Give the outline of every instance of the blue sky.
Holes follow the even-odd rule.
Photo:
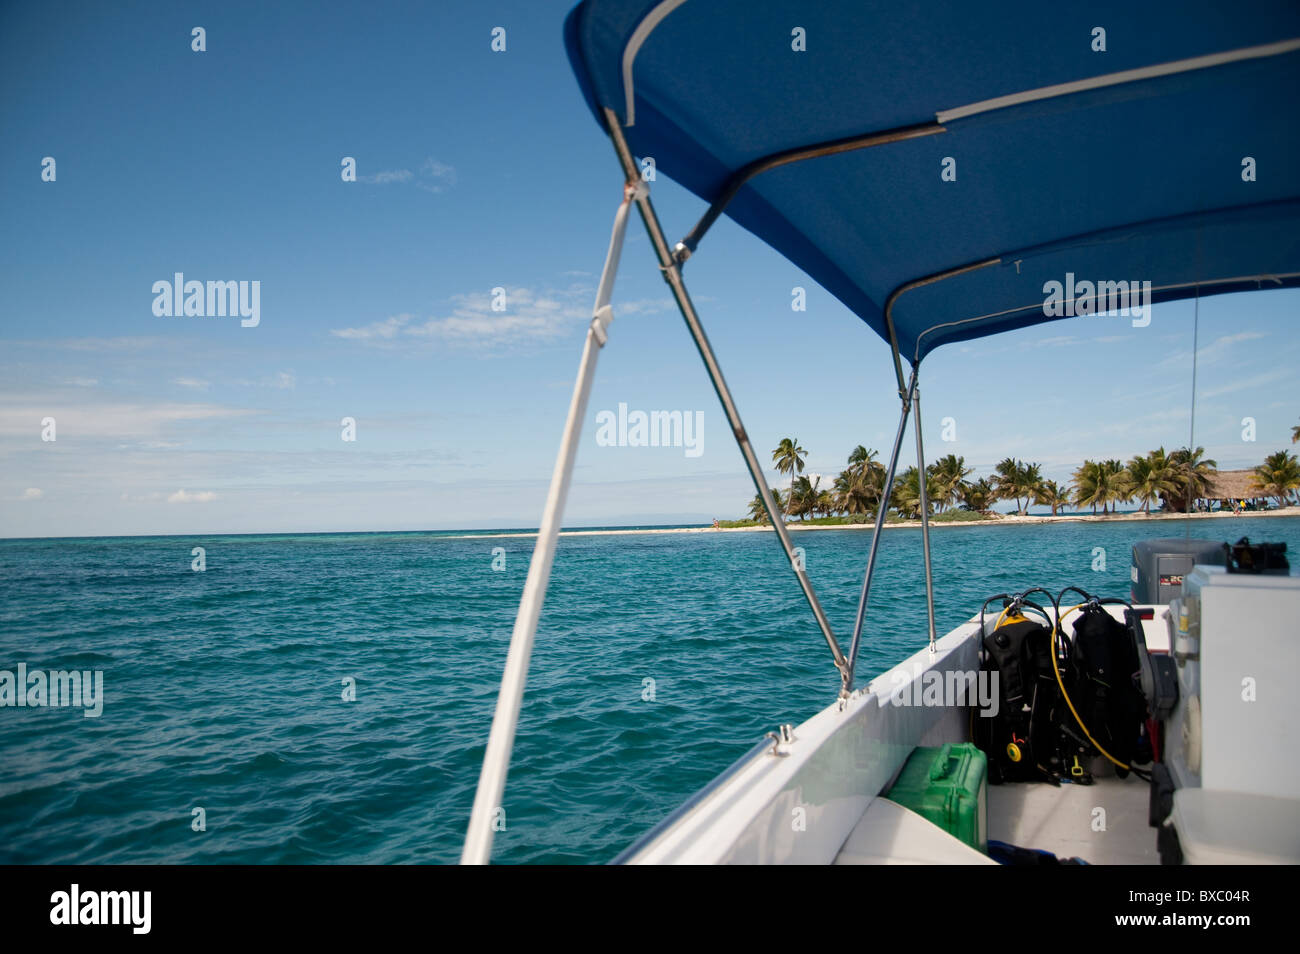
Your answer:
[[[0,8],[0,378],[0,536],[535,527],[543,502],[621,182],[611,149],[582,102],[562,51],[561,24],[568,2],[476,4],[7,4]],[[1147,329],[1118,318],[1078,319],[939,350],[925,362],[923,386],[927,446],[961,455],[983,475],[1004,455],[1041,461],[1048,476],[1064,480],[1083,457],[1120,457],[1189,441],[1193,302],[1157,306]],[[616,320],[597,375],[566,525],[699,522],[740,515],[753,492],[693,348],[634,217],[614,300]],[[760,453],[791,435],[809,450],[808,470],[833,474],[856,443],[887,449],[898,415],[887,348],[840,304],[755,238],[723,220],[687,268],[687,280]],[[1202,300],[1195,440],[1225,467],[1251,466],[1285,446],[1300,415],[1296,290]],[[189,279],[260,281],[262,320],[154,316],[152,285],[180,271]],[[704,412],[703,454],[689,458],[681,448],[597,447],[595,416],[618,408]],[[704,207],[662,175],[652,192],[671,240],[685,234]],[[792,287],[808,289],[807,312],[791,312]],[[355,156],[359,181],[342,182],[340,162]],[[957,441],[940,442],[941,418],[955,418]],[[491,51],[491,30],[506,28],[506,52]],[[1242,441],[1242,417],[1256,418],[1256,442]],[[206,52],[191,50],[192,27],[206,29]],[[357,441],[342,441],[342,417],[356,419]],[[506,288],[506,312],[490,311],[490,294]],[[56,181],[41,181],[43,157],[56,159]],[[41,441],[43,418],[55,418],[57,441]]]

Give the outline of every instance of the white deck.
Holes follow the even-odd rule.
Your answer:
[[[1043,783],[1011,783],[987,787],[988,837],[1024,848],[1048,850],[1060,858],[1078,857],[1090,864],[1159,864],[1156,829],[1148,826],[1149,785],[1133,775],[1123,780],[1113,775],[1098,777],[1091,786],[1064,784],[1058,787]]]
[[[874,799],[833,861],[834,865],[915,865],[938,864],[995,865],[994,861],[916,813],[886,798],[879,797]]]
[[[924,648],[845,700],[831,705],[793,730],[794,741],[754,753],[720,777],[619,860],[628,863],[801,863],[805,864],[936,863],[975,864],[990,860],[918,815],[881,797],[915,746],[970,741],[967,708],[900,705],[890,697],[900,680],[909,684],[930,670],[971,672],[978,668],[979,625],[976,617],[941,638],[933,654]],[[1155,830],[1148,826],[1149,787],[1135,776],[1121,781],[1100,764],[1092,766],[1097,778],[1092,786],[1023,783],[987,787],[987,834],[990,839],[1096,864],[1159,864]],[[1158,607],[1143,629],[1151,652],[1168,651],[1167,608]]]
[[[1134,775],[1122,780],[1110,773],[1098,776],[1092,785],[1063,784],[1058,787],[1041,781],[992,785],[987,788],[987,838],[1024,848],[1049,851],[1060,859],[1079,858],[1091,865],[1136,865],[1159,864],[1155,829],[1148,826],[1149,786]],[[987,857],[917,814],[885,798],[875,798],[833,861],[837,865],[904,864],[996,864]]]

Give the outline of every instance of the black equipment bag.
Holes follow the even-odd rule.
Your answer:
[[[1114,618],[1098,604],[1085,605],[1073,626],[1074,635],[1067,686],[1069,697],[1092,738],[1112,756],[1129,765],[1138,749],[1146,712],[1146,703],[1138,684],[1140,677],[1140,662],[1131,629]],[[1078,731],[1078,721],[1067,712],[1063,716],[1069,728]],[[1116,771],[1122,778],[1128,773],[1117,767]]]
[[[984,652],[981,668],[995,678],[999,708],[993,718],[977,712],[974,718],[973,737],[989,758],[989,779],[991,783],[1040,779],[1051,774],[1045,766],[1057,746],[1059,718],[1059,693],[1052,670],[1051,653],[1051,631],[1046,625],[1018,616],[983,637]]]

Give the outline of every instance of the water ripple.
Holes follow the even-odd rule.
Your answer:
[[[0,668],[103,670],[105,702],[97,720],[70,709],[0,708],[0,863],[424,863],[457,860],[533,540],[464,538],[433,534],[0,541],[0,576],[7,584],[0,615]],[[503,862],[600,862],[612,857],[780,722],[799,722],[832,700],[838,684],[823,641],[770,534],[573,537],[561,540],[530,673],[494,857]],[[1129,547],[1136,538],[1182,534],[1176,525],[1132,523],[942,529],[933,535],[940,632],[968,617],[988,595],[1037,583],[1056,590],[1071,583],[1116,596],[1128,592]],[[926,627],[919,533],[897,530],[886,535],[863,648],[863,682],[922,646]],[[801,537],[809,573],[840,638],[850,633],[870,533],[834,530]],[[1259,519],[1197,525],[1193,534],[1300,542],[1293,520]],[[189,571],[190,548],[207,547],[208,571]],[[492,571],[492,546],[507,547],[507,570]],[[1106,548],[1107,571],[1090,570],[1097,546]]]

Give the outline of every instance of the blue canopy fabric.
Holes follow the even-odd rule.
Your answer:
[[[1053,320],[1124,321],[1125,317],[1096,317],[1098,282],[1150,283],[1150,302],[1300,283],[1300,5],[1291,0],[1104,2],[1087,5],[936,0],[921,4],[783,0],[586,0],[571,11],[564,27],[569,56],[586,100],[603,127],[605,107],[615,112],[632,152],[712,204],[739,169],[782,151],[909,126],[938,125],[935,134],[786,164],[748,180],[724,213],[786,256],[886,339],[889,300],[900,353],[914,364],[938,346]],[[1053,306],[1054,282],[1079,298]],[[925,283],[925,279],[978,262],[985,265]],[[801,29],[805,50],[792,48]]]

